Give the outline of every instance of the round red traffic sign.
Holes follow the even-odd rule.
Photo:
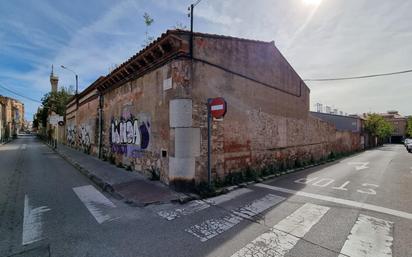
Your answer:
[[[226,113],[227,109],[227,105],[225,100],[221,97],[217,97],[219,98],[215,98],[209,99],[209,108],[211,116],[215,118],[223,118]]]

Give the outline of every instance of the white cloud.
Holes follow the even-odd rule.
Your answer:
[[[248,0],[229,0],[225,1],[203,0],[195,9],[195,30],[205,32],[269,41],[274,39],[275,43],[302,78],[329,77],[336,77],[395,71],[412,68],[409,58],[412,49],[412,17],[410,13],[412,2],[405,0],[323,0],[319,6],[307,6],[300,0],[259,0],[252,2]],[[52,52],[51,59],[34,55],[17,56],[28,59],[38,67],[34,70],[24,74],[6,72],[9,78],[19,79],[31,83],[36,91],[48,92],[49,86],[48,78],[51,64],[58,66],[63,64],[79,72],[81,90],[100,76],[107,73],[110,66],[124,62],[141,48],[145,28],[140,16],[148,7],[147,2],[127,1],[115,2],[109,9],[103,9],[92,15],[99,15],[88,24],[78,22],[76,17],[70,17],[53,7],[45,5],[44,13],[54,13],[49,19],[60,25],[67,34],[68,40],[35,28],[25,28],[17,22],[12,23],[27,38],[32,40],[28,43],[23,42],[3,44],[0,49],[14,50],[19,49],[29,50],[34,47],[48,49]],[[312,103],[321,102],[333,105],[346,112],[384,111],[388,109],[397,109],[406,114],[410,113],[410,94],[394,92],[407,92],[410,75],[364,80],[323,83],[310,83]],[[183,18],[187,13],[187,7],[194,1],[186,0],[158,0],[151,3],[151,13],[165,11]],[[61,85],[74,85],[74,78],[72,74],[61,69],[57,69]],[[161,31],[169,27],[157,21],[169,22],[172,26],[176,21],[161,17],[156,20],[153,29]],[[37,36],[29,37],[34,32]]]

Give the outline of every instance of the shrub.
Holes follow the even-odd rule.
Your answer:
[[[257,170],[253,169],[249,166],[245,169],[244,173],[244,177],[245,181],[253,181],[257,180],[258,176],[258,174]]]

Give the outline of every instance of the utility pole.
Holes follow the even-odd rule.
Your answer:
[[[194,7],[198,5],[201,1],[202,0],[197,0],[195,3],[191,4],[189,8],[187,9],[191,12],[189,13],[190,21],[190,57],[193,58],[193,27],[194,11]]]

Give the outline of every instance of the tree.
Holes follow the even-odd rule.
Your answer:
[[[69,100],[73,96],[73,91],[71,88],[67,89],[63,87],[57,92],[50,92],[44,95],[42,99],[42,107],[38,109],[37,113],[35,115],[34,120],[38,126],[40,123],[43,127],[47,127],[47,120],[50,112],[54,112],[59,115],[63,116],[66,111],[66,106]]]
[[[145,36],[146,36],[144,44],[143,43],[142,47],[145,47],[151,43],[151,40],[152,42],[154,38],[151,36],[149,36],[149,28],[152,24],[154,21],[154,20],[146,11],[143,16],[144,22],[146,26]]]
[[[380,139],[382,140],[387,138],[393,133],[394,129],[393,125],[387,121],[381,116],[377,114],[369,114],[365,122],[365,128],[371,135],[376,136]]]
[[[408,137],[412,137],[412,116],[409,116],[407,119],[406,132],[406,136]]]

